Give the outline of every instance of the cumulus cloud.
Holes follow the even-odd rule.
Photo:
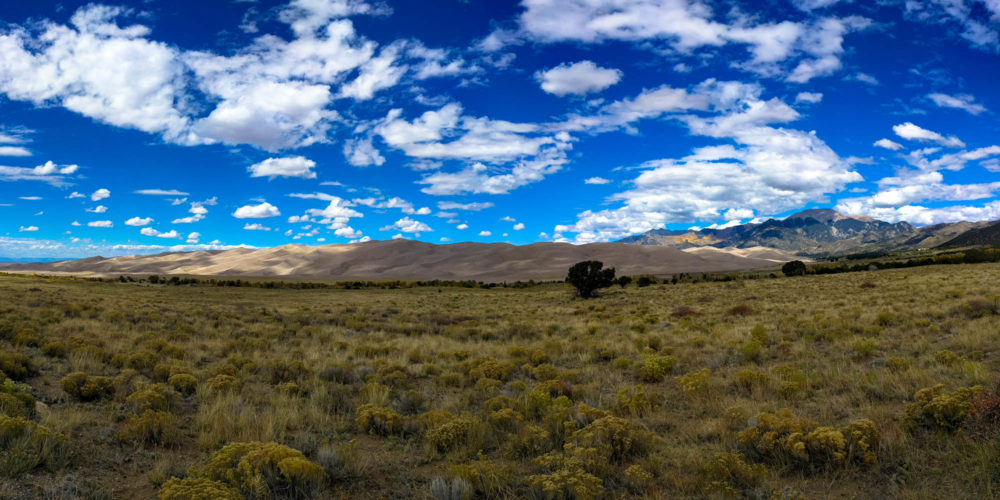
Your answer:
[[[293,156],[295,157],[270,158],[259,163],[253,165],[248,169],[252,177],[268,177],[272,179],[279,177],[294,177],[306,179],[316,179],[316,173],[312,170],[317,163],[302,156]]]
[[[909,121],[904,123],[893,126],[893,131],[900,137],[905,139],[926,142],[934,142],[947,147],[964,147],[965,143],[953,135],[946,137],[941,134],[918,126]]]
[[[492,232],[487,230],[482,230],[484,231],[480,231],[480,232],[478,235],[482,237],[487,237],[492,236]]]
[[[173,230],[164,233],[150,227],[145,227],[140,230],[140,234],[147,236],[163,238],[168,239],[182,239],[182,235],[175,230]],[[192,234],[198,234],[197,232]]]
[[[610,201],[623,203],[619,208],[581,212],[576,223],[556,226],[555,233],[577,233],[574,240],[581,243],[610,240],[660,227],[668,223],[717,220],[729,217],[741,217],[755,213],[778,213],[797,208],[845,188],[847,184],[864,180],[850,165],[813,133],[775,126],[799,119],[796,111],[778,99],[763,100],[763,89],[757,85],[709,80],[698,86],[695,92],[704,98],[714,113],[709,115],[681,115],[676,118],[686,125],[692,134],[723,140],[720,144],[698,148],[684,158],[655,160],[639,165],[640,174],[631,182],[632,189],[611,196]]]
[[[373,165],[380,166],[384,164],[386,160],[384,156],[375,148],[370,137],[362,139],[352,139],[345,142],[343,152],[345,157],[352,166],[369,166]]]
[[[341,119],[333,107],[339,97],[366,101],[384,89],[397,85],[407,72],[418,79],[463,74],[474,70],[445,51],[428,50],[416,41],[403,40],[382,47],[358,34],[349,16],[386,14],[389,10],[366,2],[353,0],[296,0],[277,10],[277,19],[291,28],[292,37],[261,34],[245,47],[236,47],[225,55],[204,51],[191,51],[154,40],[152,28],[139,24],[127,24],[141,18],[135,10],[91,4],[78,9],[66,25],[47,20],[0,29],[0,95],[38,105],[55,105],[110,125],[140,130],[178,144],[251,144],[271,151],[326,142],[330,128]],[[190,104],[203,95],[209,104],[207,110]]]
[[[202,235],[197,232],[193,232],[188,235],[186,239],[186,243],[191,244],[197,244],[199,241]]]
[[[266,202],[255,205],[248,205],[238,208],[233,214],[233,216],[240,219],[255,218],[267,218],[279,216],[281,215],[279,209],[275,206]]]
[[[33,168],[20,167],[0,166],[0,181],[19,181],[23,180],[42,181],[50,184],[54,186],[63,186],[69,184],[69,180],[65,177],[76,173],[79,168],[78,165],[58,165],[48,160],[45,164],[37,166]]]
[[[463,203],[442,201],[437,204],[439,209],[444,210],[457,210],[476,211],[480,211],[494,207],[494,202],[481,202]]]
[[[602,68],[591,61],[586,60],[569,64],[564,63],[550,69],[537,72],[535,78],[545,92],[561,97],[568,95],[582,95],[595,92],[599,92],[619,82],[622,77],[622,72],[617,69]]]
[[[98,221],[92,221],[87,223],[87,227],[102,228],[113,228],[113,222],[109,220],[100,220]]]
[[[96,206],[98,207],[88,208],[87,207],[86,212],[102,214],[100,213],[106,213],[108,209],[108,207],[101,205]]]
[[[154,219],[150,217],[142,218],[138,217],[134,217],[129,219],[125,222],[126,225],[139,227],[148,225],[154,221]]]
[[[104,188],[101,188],[92,193],[90,197],[92,201],[97,201],[109,198],[111,194],[109,190]]]
[[[974,115],[978,115],[988,110],[982,105],[974,102],[975,98],[973,96],[965,94],[955,95],[954,96],[940,93],[932,93],[927,96],[935,105],[940,107],[960,109]]]
[[[433,229],[426,224],[408,217],[403,218],[398,220],[393,224],[380,228],[380,231],[398,230],[407,233],[412,233],[419,237],[420,233],[427,232],[433,232]]]
[[[515,231],[519,231],[525,229],[525,227],[526,227],[524,223],[518,223],[514,225],[512,229]]]
[[[271,231],[272,229],[263,225],[259,223],[247,223],[243,228],[244,230],[259,231]]]
[[[590,177],[584,181],[585,184],[596,185],[603,185],[611,183],[611,180],[605,178],[599,177]]]
[[[456,229],[461,230],[465,230],[469,228],[468,224],[462,223],[463,224],[458,224],[456,227]]]
[[[36,232],[40,229],[36,226],[20,226],[19,228],[19,232]]]

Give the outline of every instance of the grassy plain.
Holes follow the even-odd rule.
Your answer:
[[[587,498],[591,497],[716,498],[985,498],[1000,495],[1000,416],[993,393],[1000,362],[1000,264],[976,264],[785,278],[606,289],[594,300],[575,299],[566,284],[519,289],[418,288],[387,290],[289,290],[168,286],[0,276],[0,369],[10,378],[0,396],[0,498],[283,498]]]

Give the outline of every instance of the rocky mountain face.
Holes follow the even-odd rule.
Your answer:
[[[917,237],[920,242],[936,235],[934,231],[922,233],[907,222],[890,223],[863,216],[848,216],[829,209],[814,209],[800,212],[781,220],[773,219],[757,224],[746,224],[720,229],[704,229],[697,231],[683,231],[655,230],[621,240],[620,242],[643,245],[668,246],[683,249],[702,246],[747,248],[752,247],[770,247],[802,255],[821,256],[848,253],[861,249],[871,251],[887,242],[898,242],[903,246],[908,238]]]

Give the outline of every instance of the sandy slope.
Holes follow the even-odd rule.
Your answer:
[[[599,260],[617,269],[618,274],[660,274],[733,271],[770,267],[793,257],[768,249],[740,249],[741,254],[723,251],[687,252],[668,247],[654,247],[612,243],[577,245],[562,243],[539,243],[523,246],[505,244],[463,243],[441,245],[405,240],[395,240],[346,245],[306,246],[292,245],[257,250],[239,249],[224,251],[205,251],[111,258],[97,258],[49,263],[13,264],[0,267],[3,271],[115,276],[121,274],[163,274],[283,277],[323,279],[425,279],[499,281],[523,279],[562,279],[571,265],[582,260]]]
[[[727,255],[743,258],[764,260],[772,262],[774,264],[782,263],[794,260],[801,260],[808,263],[810,260],[796,255],[790,252],[777,249],[759,246],[744,248],[728,247],[724,248],[710,247],[694,247],[685,249],[683,251],[704,257]]]

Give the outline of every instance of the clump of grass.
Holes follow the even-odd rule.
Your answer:
[[[146,445],[154,445],[171,446],[179,443],[182,435],[175,416],[167,412],[147,409],[140,414],[134,415],[129,419],[120,435],[122,439],[134,441]]]
[[[0,416],[0,476],[13,478],[42,466],[51,471],[58,469],[68,461],[69,451],[69,441],[65,436],[53,432],[48,428],[21,417]]]
[[[403,428],[403,417],[399,413],[392,409],[371,404],[367,404],[358,408],[358,415],[356,422],[360,430],[369,434],[386,436],[400,433]]]
[[[706,492],[713,495],[718,495],[729,498],[754,498],[763,497],[761,489],[767,476],[767,467],[761,464],[750,464],[746,463],[744,456],[738,452],[718,453],[709,461],[701,465],[700,472]]]

